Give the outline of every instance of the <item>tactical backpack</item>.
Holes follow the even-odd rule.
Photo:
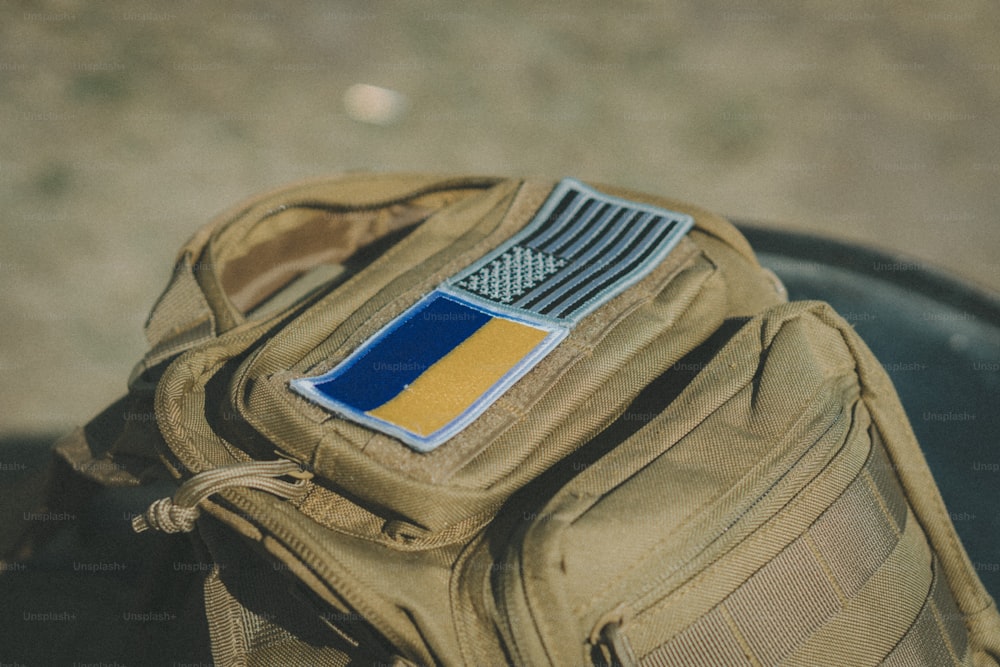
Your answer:
[[[354,174],[286,188],[250,201],[215,219],[182,248],[170,283],[147,320],[150,350],[134,371],[118,418],[93,423],[62,440],[57,451],[71,470],[105,486],[137,486],[168,475],[179,486],[171,496],[135,510],[134,528],[181,534],[205,554],[204,601],[214,660],[218,665],[1000,665],[1000,617],[963,550],[888,378],[852,328],[823,302],[787,302],[780,281],[759,265],[744,238],[726,220],[681,202],[578,181]]]

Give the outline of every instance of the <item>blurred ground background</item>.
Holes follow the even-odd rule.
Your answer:
[[[257,2],[0,2],[0,436],[58,433],[84,421],[123,391],[130,366],[143,354],[142,321],[169,274],[175,250],[203,221],[246,196],[292,180],[349,169],[422,170],[563,176],[617,183],[691,201],[722,213],[861,242],[913,255],[917,266],[940,266],[989,289],[1000,287],[1000,8],[991,0],[922,3],[743,0],[657,3],[419,2],[261,3]],[[358,121],[345,111],[344,92],[358,82],[386,87],[405,96],[406,106],[390,124]]]

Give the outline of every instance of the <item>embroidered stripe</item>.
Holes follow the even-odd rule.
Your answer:
[[[443,289],[460,297],[468,296],[496,304],[513,306],[517,312],[538,315],[556,322],[573,323],[632,284],[663,258],[692,224],[690,217],[654,207],[607,196],[577,182],[568,179],[562,181],[530,224],[505,244],[464,271],[446,281]],[[493,292],[482,288],[487,268],[506,256],[527,254],[531,251],[546,253],[551,271],[541,280],[522,285],[524,289]],[[633,261],[640,255],[643,261]]]
[[[533,310],[542,314],[551,314],[554,308],[581,290],[592,284],[595,278],[602,278],[607,272],[620,264],[626,254],[643,241],[649,230],[648,226],[640,225],[637,214],[629,222],[634,224],[622,225],[616,234],[604,243],[589,250],[578,259],[579,269],[569,274],[563,274],[560,280],[552,285],[544,299],[538,300],[531,304]],[[607,284],[607,280],[600,283]],[[655,246],[650,248],[655,251]]]
[[[560,199],[559,203],[552,211],[543,225],[539,225],[536,229],[526,235],[521,241],[525,245],[534,245],[540,236],[553,233],[558,227],[558,222],[567,211],[569,209],[568,215],[574,215],[577,209],[583,201],[579,192],[572,190],[567,190],[564,196]]]
[[[353,356],[348,363],[342,364],[340,374],[316,384],[316,389],[362,411],[371,410],[389,401],[430,367],[490,320],[490,315],[449,298],[437,298],[425,301],[421,307],[413,310],[407,318],[398,320],[364,348],[366,354]]]
[[[555,254],[562,256],[575,256],[576,252],[573,246],[582,238],[587,238],[587,235],[591,234],[594,228],[606,224],[612,214],[620,215],[623,211],[619,207],[615,207],[610,204],[604,204],[595,215],[591,217],[587,224],[581,226],[572,235],[564,233],[558,241],[562,244],[551,251]],[[570,237],[564,241],[563,240],[566,235]]]
[[[644,247],[639,244],[638,240],[632,246],[626,259],[629,263],[607,278],[601,283],[594,286],[566,308],[559,312],[559,316],[566,318],[566,314],[575,310],[591,299],[595,298],[602,291],[617,283],[643,263],[654,251],[658,243],[669,234],[675,223],[671,222],[667,228],[659,230],[653,243]]]
[[[508,372],[551,332],[502,318],[494,318],[430,368],[391,401],[368,413],[425,437],[442,428],[456,418]]]

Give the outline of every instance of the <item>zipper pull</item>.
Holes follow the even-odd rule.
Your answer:
[[[625,604],[621,604],[609,613],[604,615],[598,622],[592,631],[589,641],[595,652],[594,663],[606,665],[610,667],[638,667],[639,662],[627,637],[622,631],[622,627],[626,622],[631,614]],[[600,660],[596,659],[599,654]]]
[[[601,629],[600,636],[601,643],[606,646],[610,665],[617,667],[638,667],[639,663],[629,641],[622,631],[621,623],[613,622],[607,624]]]
[[[191,532],[200,513],[199,502],[226,488],[235,487],[253,488],[263,490],[281,498],[290,499],[302,497],[308,490],[308,481],[313,475],[301,464],[284,458],[273,461],[254,461],[234,464],[200,472],[184,482],[173,496],[159,499],[153,502],[143,514],[133,517],[132,528],[137,534],[151,528],[167,533]],[[286,476],[296,478],[295,483],[279,479]]]

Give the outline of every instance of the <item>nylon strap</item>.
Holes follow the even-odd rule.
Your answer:
[[[212,339],[216,334],[216,324],[213,312],[203,293],[195,275],[196,266],[192,262],[190,254],[186,254],[178,261],[169,284],[154,306],[145,326],[145,334],[150,346],[149,350],[133,372],[130,383],[144,371],[169,358],[200,343]]]
[[[669,665],[747,665],[808,664],[810,657],[839,655],[852,664],[850,657],[866,659],[885,657],[901,637],[897,664],[960,665],[966,649],[956,625],[959,617],[947,585],[911,580],[900,582],[894,573],[913,573],[912,562],[931,556],[912,515],[908,515],[904,497],[881,447],[876,447],[861,473],[807,531],[703,617],[662,646],[645,655],[639,663],[644,667],[665,667]],[[874,595],[884,602],[890,594],[884,619],[872,620],[865,598]],[[857,637],[858,607],[861,619],[886,625]],[[907,662],[905,655],[934,656],[930,661]],[[903,610],[914,607],[914,616],[905,617]],[[844,633],[853,635],[850,643]]]

